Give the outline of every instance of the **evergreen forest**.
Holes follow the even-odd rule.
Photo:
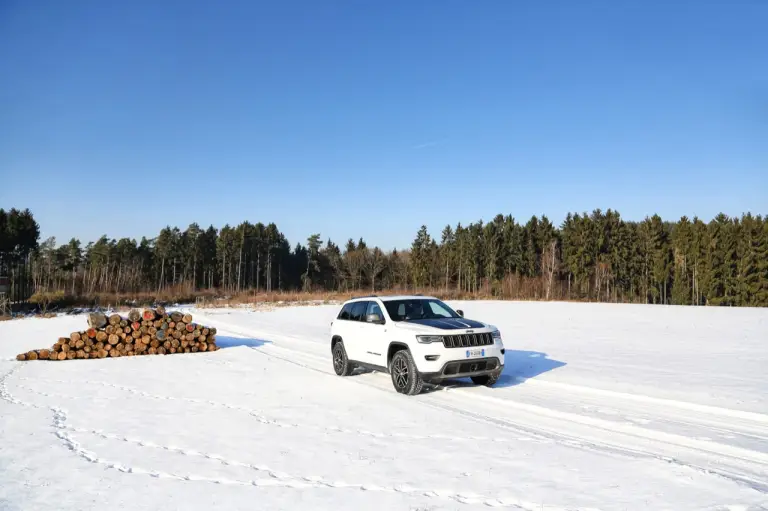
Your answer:
[[[453,297],[492,297],[503,299],[572,300],[687,305],[768,306],[768,218],[747,213],[738,218],[720,214],[707,222],[695,217],[669,221],[655,215],[638,222],[626,220],[615,210],[570,214],[557,226],[545,216],[534,216],[524,222],[501,214],[489,221],[445,226],[440,233],[430,233],[425,225],[419,229],[409,247],[391,251],[368,245],[362,237],[337,243],[316,233],[293,246],[273,222],[203,227],[194,223],[184,229],[168,226],[155,235],[138,239],[113,239],[106,235],[87,244],[75,238],[61,244],[54,238],[40,240],[40,228],[30,210],[0,209],[0,277],[5,277],[10,300],[23,303],[36,293],[54,293],[83,299],[104,293],[129,297],[134,294],[162,295],[172,290],[185,290],[189,296],[202,292],[227,294],[293,291],[351,293],[426,292]]]

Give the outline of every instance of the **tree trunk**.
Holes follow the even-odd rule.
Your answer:
[[[163,285],[164,273],[164,264],[165,258],[162,258],[160,279],[158,287],[158,291],[159,293],[162,289]]]
[[[244,229],[243,231],[243,239],[241,242],[240,254],[239,259],[237,277],[237,290],[240,291],[241,287],[241,278],[242,258],[243,254],[244,238]]]

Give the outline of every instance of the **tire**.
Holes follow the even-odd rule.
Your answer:
[[[395,353],[390,364],[390,373],[393,385],[397,392],[407,395],[416,395],[420,393],[423,385],[423,381],[412,357],[408,350],[402,350]]]
[[[493,373],[494,374],[478,376],[471,377],[471,380],[477,385],[489,386],[493,386],[498,380],[501,374]]]
[[[338,341],[334,346],[332,351],[334,372],[339,376],[349,376],[352,372],[354,368],[353,364],[351,364],[348,358],[342,341]]]

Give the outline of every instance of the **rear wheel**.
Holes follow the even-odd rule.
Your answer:
[[[352,364],[349,361],[342,341],[338,341],[334,346],[332,351],[333,359],[333,365],[335,373],[340,376],[347,376],[351,374],[354,368]]]
[[[498,381],[500,374],[494,373],[492,374],[488,375],[476,376],[470,378],[476,385],[493,386]]]
[[[409,351],[405,350],[400,350],[393,357],[390,366],[390,372],[394,388],[397,392],[408,395],[416,395],[420,393],[423,385],[423,381]]]

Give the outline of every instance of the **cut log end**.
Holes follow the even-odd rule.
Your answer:
[[[107,317],[102,313],[95,312],[88,315],[88,323],[89,327],[97,329],[102,328],[107,325]]]
[[[50,349],[33,350],[16,355],[18,361],[41,360],[59,360],[88,359],[156,354],[192,353],[217,351],[221,348],[215,344],[215,328],[206,327],[192,322],[192,315],[174,312],[169,315],[163,311],[148,309],[144,311],[154,314],[154,320],[135,310],[129,315],[131,320],[139,313],[139,321],[129,321],[115,313],[109,316],[93,312],[88,319],[89,325],[99,324],[103,318],[105,324],[99,327],[90,326],[87,331],[70,333],[68,337],[59,337]]]

